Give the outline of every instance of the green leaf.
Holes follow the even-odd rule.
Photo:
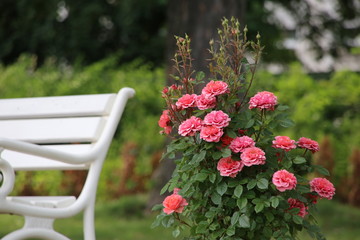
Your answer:
[[[313,166],[316,170],[317,172],[321,174],[326,176],[330,176],[330,174],[328,170],[322,166],[320,165],[313,165]]]
[[[268,187],[269,183],[267,179],[263,178],[262,178],[258,180],[257,183],[257,187],[260,189],[268,189]]]
[[[217,151],[213,153],[212,156],[214,160],[217,160],[221,158],[222,156],[222,152],[218,151]]]
[[[214,183],[216,180],[217,175],[214,173],[213,173],[209,175],[209,179],[211,183]]]
[[[164,187],[161,189],[160,194],[161,195],[165,193],[167,191],[170,184],[170,182],[166,183]]]
[[[194,155],[190,163],[189,163],[190,165],[195,163],[199,163],[204,159],[206,155],[206,151],[204,150],[202,151],[201,152]]]
[[[151,226],[151,228],[154,228],[159,226],[161,222],[166,216],[165,214],[159,214],[154,221]]]
[[[256,213],[257,213],[261,212],[264,208],[265,204],[264,206],[264,203],[260,203],[256,204],[254,209]]]
[[[173,237],[176,238],[180,235],[180,231],[179,227],[175,227],[177,228],[172,232]]]
[[[254,179],[250,180],[250,181],[247,185],[247,189],[249,190],[254,188],[255,187],[257,183],[256,179]]]
[[[227,129],[226,132],[227,135],[232,138],[236,138],[237,136],[235,132],[229,129]],[[238,99],[235,100],[238,101]]]
[[[238,206],[240,210],[246,207],[247,203],[248,203],[248,199],[243,197],[244,198],[239,198],[237,201],[237,206]]]
[[[265,236],[266,237],[271,238],[272,234],[273,233],[271,228],[269,227],[264,227],[263,232]]]
[[[284,111],[290,108],[288,107],[290,106],[284,105],[279,105],[275,108],[277,109],[275,110]]]
[[[207,178],[208,174],[204,173],[199,173],[195,176],[195,180],[201,182],[202,182]]]
[[[157,204],[152,207],[152,211],[157,211],[163,209],[163,205],[161,204]]]
[[[239,220],[240,214],[237,210],[236,212],[234,212],[233,216],[231,218],[231,225],[235,225],[238,221]]]
[[[272,222],[274,219],[275,218],[273,214],[269,212],[265,212],[264,214],[266,218],[268,221],[268,222]]]
[[[255,121],[254,119],[251,119],[246,123],[245,128],[250,128],[254,125]]]
[[[229,148],[226,148],[222,149],[222,157],[225,158],[231,156],[232,154],[231,150]]]
[[[286,158],[284,159],[283,159],[282,163],[283,167],[287,169],[291,168],[292,164],[292,160],[291,162],[290,160]]]
[[[241,228],[250,228],[250,221],[249,217],[244,214],[240,216],[239,220],[239,224]]]
[[[228,236],[233,236],[235,233],[235,226],[229,226],[231,227],[227,228],[226,233]]]
[[[208,223],[205,221],[203,221],[199,223],[196,229],[196,233],[202,234],[207,232],[208,227]]]
[[[295,126],[295,123],[290,119],[283,119],[279,121],[279,124],[283,127],[287,128]]]
[[[310,191],[310,187],[307,185],[299,185],[299,183],[296,187],[296,190],[300,192],[298,193],[309,193]]]
[[[203,78],[204,80],[205,74],[205,73],[201,71],[197,72],[196,76],[196,80],[201,81]]]
[[[220,196],[224,195],[224,194],[227,190],[228,187],[226,183],[225,182],[221,182],[218,186],[217,184],[216,190],[219,195],[220,193]]]
[[[294,222],[295,223],[301,225],[303,222],[303,218],[301,216],[297,215],[293,215],[292,218]]]
[[[234,191],[234,195],[238,198],[240,198],[241,194],[242,196],[243,190],[243,186],[242,185],[238,185],[235,189]]]
[[[296,156],[294,160],[293,161],[294,164],[299,164],[306,163],[306,159],[305,158],[300,156]]]
[[[161,221],[163,222],[161,222],[164,227],[167,228],[171,227],[175,221],[174,217],[171,215],[167,216]]]
[[[221,197],[222,196],[217,193],[213,193],[211,196],[211,199],[214,204],[219,205],[220,205],[222,201]]]
[[[279,198],[273,196],[273,197],[270,198],[271,205],[273,208],[277,208],[279,204],[280,203]]]

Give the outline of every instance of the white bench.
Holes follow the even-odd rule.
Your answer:
[[[97,184],[104,160],[128,99],[134,95],[134,90],[130,88],[123,88],[116,94],[104,94],[52,97],[12,99],[0,99],[0,167],[2,182],[0,189],[0,213],[21,215],[26,217],[23,228],[1,237],[2,240],[15,240],[33,238],[56,240],[68,240],[68,238],[53,229],[53,223],[55,219],[71,217],[83,211],[84,235],[85,240],[95,240],[94,212]],[[81,193],[78,198],[65,196],[32,197],[20,196],[9,196],[14,186],[15,171],[62,170],[88,169],[87,177]]]

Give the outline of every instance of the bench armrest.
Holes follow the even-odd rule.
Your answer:
[[[83,164],[91,162],[96,158],[96,153],[92,150],[86,153],[82,154],[76,154],[68,153],[53,149],[48,148],[38,145],[22,141],[10,139],[0,138],[0,149],[5,149],[23,153],[37,156],[47,158],[58,161],[71,164]]]

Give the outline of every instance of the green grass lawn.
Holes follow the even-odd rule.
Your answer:
[[[97,240],[169,240],[174,239],[171,234],[171,230],[162,228],[151,229],[150,226],[155,215],[144,216],[142,212],[145,199],[144,195],[136,197],[126,197],[117,201],[104,204],[98,204],[96,211],[96,226]],[[339,203],[335,201],[320,201],[318,207],[319,211],[318,216],[319,225],[328,240],[360,240],[360,209],[353,208]],[[73,240],[78,240],[83,239],[81,216],[77,216],[67,220],[59,220],[54,227],[63,233]],[[0,215],[0,236],[4,236],[8,232],[21,226],[23,219],[17,216]],[[299,237],[300,240],[311,240],[307,233],[302,233]]]

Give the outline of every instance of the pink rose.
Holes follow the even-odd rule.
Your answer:
[[[169,114],[169,110],[164,110],[162,113],[158,122],[158,125],[163,128],[167,126],[168,126],[168,125],[171,120]]]
[[[265,163],[266,158],[265,156],[265,152],[259,148],[255,147],[252,147],[244,149],[240,157],[243,162],[245,166],[260,165],[266,164]]]
[[[213,111],[207,114],[204,118],[204,124],[209,125],[215,126],[219,128],[227,127],[229,124],[229,123],[231,120],[227,114],[220,110],[218,111]]]
[[[171,121],[169,114],[169,110],[164,110],[162,113],[158,122],[158,125],[163,128],[164,128],[163,132],[166,134],[170,134],[172,130],[172,126],[170,125]]]
[[[236,161],[231,158],[232,157],[226,157],[228,158],[224,158],[220,159],[217,165],[217,169],[220,171],[220,175],[223,176],[228,176],[233,178],[236,177],[237,173],[242,170],[242,169],[244,165],[241,161]]]
[[[228,84],[222,81],[210,81],[202,90],[202,94],[206,96],[207,97],[213,97],[229,92],[228,85]]]
[[[319,146],[318,142],[315,141],[311,139],[303,137],[301,137],[298,141],[297,143],[298,147],[307,149],[309,150],[313,153],[317,152],[318,150],[319,152]]]
[[[189,108],[191,107],[195,107],[196,105],[196,101],[197,95],[195,94],[185,94],[177,100],[176,105],[178,108],[183,109]]]
[[[174,212],[181,213],[186,205],[188,205],[188,204],[185,198],[178,194],[179,189],[174,189],[174,193],[171,195],[166,197],[163,202],[164,209],[163,210],[166,214],[170,214]]]
[[[200,132],[200,138],[208,142],[219,142],[219,141],[223,134],[224,133],[222,129],[215,126],[203,126]]]
[[[295,188],[297,183],[297,180],[294,174],[291,173],[286,170],[279,170],[273,174],[272,181],[273,183],[279,191],[283,192],[287,190],[291,190]]]
[[[237,137],[231,141],[229,148],[235,153],[237,153],[241,152],[245,149],[251,147],[255,147],[255,143],[253,139],[251,137],[245,136],[241,136],[243,137]]]
[[[296,148],[295,141],[290,139],[288,136],[277,136],[276,135],[275,140],[272,141],[273,145],[274,148],[278,148],[283,149],[286,151],[291,151],[289,150],[294,149]]]
[[[213,108],[216,106],[216,98],[211,96],[210,97],[206,97],[206,96],[202,94],[202,95],[197,96],[196,100],[196,104],[197,106],[200,110],[204,110],[208,109]]]
[[[290,205],[289,210],[295,208],[299,208],[299,211],[297,215],[301,216],[303,219],[308,213],[307,211],[308,207],[306,207],[304,203],[299,200],[293,198],[289,198],[288,201],[289,207]]]
[[[221,140],[222,144],[222,147],[226,147],[226,146],[230,145],[230,144],[233,139],[234,138],[232,138],[227,135],[223,135],[225,136],[222,136],[220,140]]]
[[[314,179],[310,181],[310,190],[313,191],[317,192],[320,197],[329,199],[330,200],[331,200],[335,193],[335,189],[333,185],[330,181],[325,178],[314,178]]]
[[[172,130],[172,126],[168,126],[164,127],[163,133],[164,132],[166,134],[170,134]]]
[[[196,132],[200,131],[202,127],[202,121],[201,119],[194,116],[192,116],[192,117],[182,122],[179,127],[178,132],[181,136],[194,136]]]
[[[277,103],[277,98],[273,93],[265,91],[261,92],[258,92],[257,94],[250,98],[249,105],[249,109],[255,108],[264,109],[274,110],[274,108]]]

